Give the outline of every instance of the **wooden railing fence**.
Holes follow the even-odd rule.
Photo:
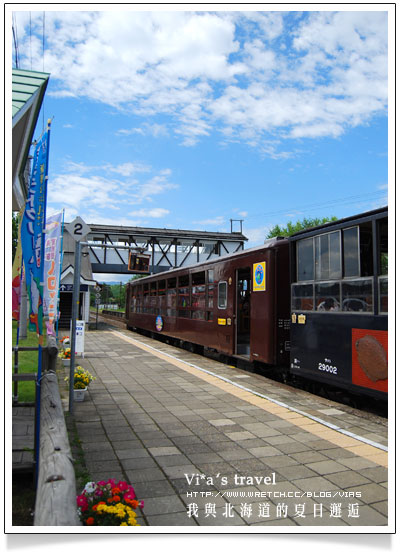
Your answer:
[[[81,525],[77,515],[76,494],[76,484],[74,467],[59,389],[56,367],[58,351],[56,339],[48,336],[47,346],[42,349],[42,370],[40,384],[40,400],[36,399],[36,415],[39,415],[39,427],[39,435],[35,434],[35,444],[35,452],[38,456],[35,509],[34,514],[34,526],[74,526]],[[14,381],[24,380],[24,375],[29,375],[30,380],[36,380],[36,374],[16,374],[12,375]],[[16,351],[17,363],[18,365],[18,351]]]

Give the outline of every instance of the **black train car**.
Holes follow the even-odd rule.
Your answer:
[[[388,387],[388,211],[386,207],[300,232],[290,237],[291,299],[291,373],[315,382],[332,384],[351,392],[371,395],[376,398],[387,399]]]

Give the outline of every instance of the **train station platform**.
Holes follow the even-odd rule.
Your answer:
[[[388,444],[386,420],[275,382],[257,374],[241,370],[125,330],[111,329],[86,332],[84,357],[76,360],[97,378],[90,385],[84,402],[74,402],[74,416],[86,463],[92,480],[122,479],[131,482],[144,505],[139,521],[142,526],[259,527],[258,532],[279,527],[328,531],[329,527],[354,531],[381,532],[388,523]]]

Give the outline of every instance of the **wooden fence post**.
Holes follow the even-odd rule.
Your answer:
[[[36,497],[34,526],[70,526],[81,525],[77,514],[75,473],[73,463],[59,390],[57,375],[53,370],[49,369],[43,373],[41,383],[40,441],[39,452],[39,468]],[[58,350],[54,339],[50,344],[47,354],[47,368],[52,362],[55,370],[55,360]]]

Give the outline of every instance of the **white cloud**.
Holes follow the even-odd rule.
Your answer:
[[[222,216],[218,216],[213,218],[203,220],[195,221],[194,220],[194,224],[199,225],[215,226],[219,226],[219,227],[224,225],[228,222],[227,221],[226,217]]]
[[[78,175],[68,174],[61,174],[56,176],[49,181],[48,196],[49,203],[63,204],[67,207],[81,207],[84,203],[89,203],[99,208],[118,209],[118,205],[115,202],[116,195],[121,190],[121,185],[114,181],[110,181],[101,176],[96,176],[86,177]]]
[[[144,122],[140,127],[135,127],[128,129],[121,129],[116,132],[116,135],[124,135],[122,136],[136,135],[136,134],[144,136],[148,135],[152,136],[156,138],[161,137],[167,137],[169,134],[167,126],[164,124],[158,124],[156,123],[152,124]]]
[[[147,165],[140,163],[136,163],[128,162],[115,166],[110,165],[106,165],[102,168],[111,172],[119,174],[126,177],[131,176],[137,173],[147,173],[151,171],[151,167]]]
[[[282,157],[280,140],[319,137],[338,137],[350,127],[367,124],[373,116],[387,111],[387,11],[291,12],[239,12],[171,11],[149,12],[126,8],[125,11],[89,12],[46,12],[46,38],[45,67],[51,74],[52,83],[47,95],[87,97],[130,113],[146,116],[146,121],[138,126],[118,130],[117,135],[139,134],[160,137],[175,132],[184,145],[191,146],[217,130],[229,141],[244,141],[271,156]],[[42,69],[42,12],[32,12],[32,39],[29,32],[29,17],[26,12],[17,12],[21,64],[30,62],[31,51],[38,70]],[[152,116],[169,117],[168,123],[152,122]]]
[[[273,226],[266,225],[261,227],[253,228],[247,228],[245,225],[243,228],[243,234],[248,238],[248,242],[245,244],[245,248],[249,248],[255,246],[262,245],[264,242],[267,235],[269,231]]]
[[[142,163],[128,162],[117,165],[89,166],[83,163],[76,163],[72,161],[66,161],[64,173],[52,175],[49,181],[48,196],[48,202],[50,207],[56,210],[65,207],[66,211],[66,220],[75,218],[78,214],[94,223],[108,223],[114,218],[118,218],[118,224],[134,225],[138,224],[137,220],[127,218],[130,206],[139,205],[145,202],[153,202],[153,198],[173,189],[178,189],[178,185],[170,181],[171,169],[167,168],[157,171]],[[170,213],[169,209],[152,208],[148,209],[138,209],[132,212],[129,216],[140,217],[162,218]],[[145,173],[151,175],[144,181],[140,181],[135,175]],[[107,217],[102,217],[102,210],[107,209]],[[108,177],[113,174],[118,174],[120,178]],[[112,216],[115,211],[116,217]]]
[[[148,218],[146,217],[155,218],[161,218],[169,214],[170,212],[169,210],[161,208],[157,208],[151,209],[142,208],[142,209],[135,211],[130,212],[129,214],[130,216],[139,217],[143,217]]]
[[[149,180],[143,183],[139,183],[134,186],[131,191],[131,203],[141,203],[145,201],[151,202],[154,195],[159,195],[169,190],[173,189],[177,189],[179,186],[175,184],[168,182],[165,175],[160,174],[153,177]]]

